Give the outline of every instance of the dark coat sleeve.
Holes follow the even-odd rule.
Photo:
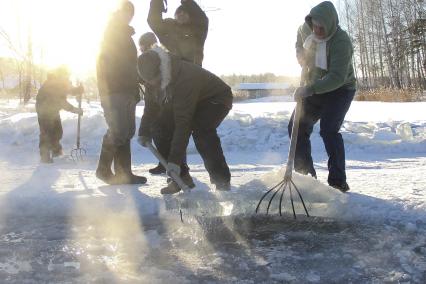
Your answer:
[[[151,130],[160,113],[161,109],[159,105],[155,99],[155,90],[148,88],[145,91],[144,101],[145,100],[144,112],[141,119],[140,127],[138,132],[138,136],[152,137],[152,132]]]
[[[194,32],[198,39],[199,38],[203,43],[206,39],[208,30],[208,23],[209,23],[207,15],[205,13],[195,1],[191,0],[187,0],[181,5],[184,5],[188,12],[191,18],[191,23],[194,27]]]
[[[163,19],[162,12],[163,14],[164,7],[163,0],[151,0],[150,7],[147,20],[148,24],[152,30],[154,32],[161,42],[168,33],[172,32],[173,26],[172,19]]]
[[[192,32],[195,42],[195,46],[193,62],[194,63],[201,66],[203,61],[204,53],[204,46],[206,38],[207,38],[209,21],[207,16],[205,13],[195,1],[191,0],[186,0],[183,4],[187,10],[191,18],[191,28]]]

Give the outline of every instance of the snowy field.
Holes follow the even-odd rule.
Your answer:
[[[109,186],[96,179],[94,175],[105,125],[100,106],[95,102],[83,104],[85,114],[82,121],[82,145],[87,151],[86,160],[75,163],[67,155],[56,159],[52,165],[39,165],[38,125],[33,103],[23,107],[13,100],[0,102],[0,283],[322,283],[426,283],[426,103],[397,103],[353,102],[342,129],[346,145],[348,183],[352,189],[345,195],[327,186],[327,159],[317,125],[312,136],[313,154],[318,180],[294,174],[294,180],[300,189],[312,218],[304,217],[299,199],[294,198],[298,219],[293,220],[289,196],[285,196],[284,217],[278,217],[276,201],[271,204],[271,216],[254,214],[257,203],[265,190],[282,180],[289,144],[287,126],[294,102],[267,98],[235,104],[233,110],[221,126],[219,132],[232,175],[232,191],[216,192],[211,189],[208,176],[192,142],[188,149],[188,160],[197,187],[190,193],[167,197],[160,196],[159,191],[166,183],[164,176],[151,176],[147,170],[156,164],[155,158],[147,150],[132,142],[134,172],[147,176],[148,184],[141,186]],[[66,154],[75,146],[76,115],[63,112],[62,116],[64,131],[62,142]],[[178,207],[182,207],[184,223],[180,222]],[[143,110],[142,104],[137,109],[138,123]]]

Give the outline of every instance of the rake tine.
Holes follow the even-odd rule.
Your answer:
[[[300,193],[300,192],[297,187],[293,181],[291,181],[291,182],[296,190],[298,195],[299,195],[299,197],[301,201],[307,216],[307,217],[311,217],[310,216],[307,209],[304,201],[301,194]]]
[[[76,162],[76,158],[77,160],[74,148],[72,151],[71,149],[71,157],[74,162]]]
[[[292,191],[291,184],[289,184],[290,197],[292,208],[293,213],[294,217],[294,219],[296,219],[296,215],[294,205],[294,201],[292,195]]]
[[[71,150],[71,157],[74,162],[81,161],[85,159],[83,158],[87,153],[85,149],[83,148],[76,148]]]
[[[285,183],[280,197],[279,208],[279,213],[281,217],[282,215],[282,202],[285,191],[287,187],[288,183]]]
[[[259,210],[260,205],[265,197],[272,191],[279,186],[284,183],[284,180],[282,181],[267,191],[261,198],[257,205],[255,212],[258,213],[258,208]]]
[[[282,186],[279,186],[281,187],[277,187],[279,188],[275,191],[270,200],[267,207],[267,214],[266,212],[267,216],[269,213],[269,209],[272,202],[272,201],[280,190],[282,190]]]

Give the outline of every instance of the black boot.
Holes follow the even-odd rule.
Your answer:
[[[179,187],[177,183],[172,180],[171,180],[166,187],[162,188],[160,192],[164,195],[173,194],[177,193],[181,191],[181,188]]]
[[[117,147],[117,149],[114,156],[114,160],[115,178],[114,184],[145,184],[148,180],[142,176],[134,175],[131,170],[131,156],[130,141],[124,145]]]
[[[115,176],[112,172],[111,168],[114,156],[115,151],[115,147],[105,142],[105,137],[104,139],[102,145],[100,156],[97,169],[96,172],[96,177],[108,184],[112,184]]]
[[[229,182],[223,182],[221,183],[216,183],[215,185],[215,189],[218,191],[229,191],[231,190],[231,186]]]
[[[339,182],[329,181],[329,185],[332,187],[337,189],[344,193],[350,190],[350,188],[348,184],[346,183],[348,182]]]
[[[149,173],[154,174],[152,175],[156,175],[165,174],[166,173],[166,169],[161,164],[160,162],[157,166],[151,169],[149,169]]]
[[[52,156],[53,158],[58,157],[63,155],[62,145],[58,143],[58,144],[54,146],[56,147],[53,147],[52,152]]]
[[[181,177],[182,180],[190,189],[195,188],[195,184],[189,172],[185,173],[181,173],[180,177]],[[167,183],[168,183],[172,182],[172,178],[170,177],[167,178]]]

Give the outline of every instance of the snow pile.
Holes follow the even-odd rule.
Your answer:
[[[290,102],[261,103],[237,103],[226,119],[219,128],[218,132],[222,140],[222,146],[226,152],[245,151],[252,152],[263,151],[276,151],[284,153],[288,150],[289,142],[287,127],[294,104]],[[410,121],[379,121],[374,117],[370,120],[356,121],[351,120],[351,111],[347,115],[347,120],[342,127],[341,132],[345,140],[348,153],[370,152],[387,154],[399,152],[426,153],[426,120]],[[38,142],[38,125],[36,115],[30,105],[26,107],[26,113],[11,114],[0,117],[0,135],[5,139],[1,139],[0,143],[20,145],[31,147]],[[99,103],[93,102],[82,105],[85,111],[82,122],[81,137],[82,144],[93,154],[98,153],[101,140],[106,130],[106,126]],[[65,147],[72,148],[75,142],[77,116],[71,113],[61,112],[64,134],[62,142]],[[322,140],[319,134],[319,124],[316,124],[312,136],[313,153],[323,151]],[[354,102],[352,108],[354,112],[353,117],[358,118],[358,111],[362,111],[364,103]],[[143,104],[137,108],[137,125],[143,112]],[[188,149],[188,153],[197,153],[192,139]],[[398,104],[409,111],[410,105]],[[426,105],[426,103],[417,103],[421,105]]]

